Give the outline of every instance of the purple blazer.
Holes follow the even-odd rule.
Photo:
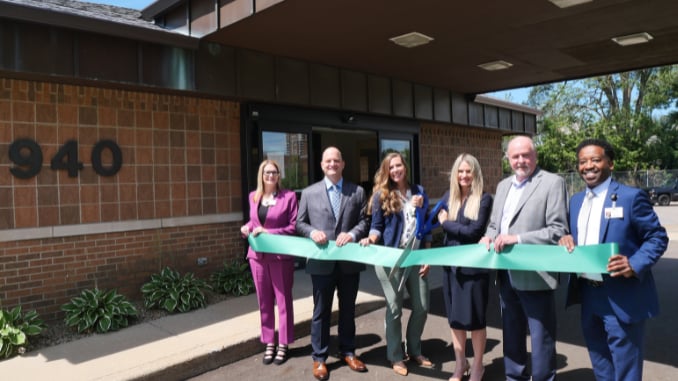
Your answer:
[[[295,193],[289,190],[279,190],[275,198],[276,204],[269,206],[265,222],[263,226],[270,234],[291,235],[295,234],[295,228],[298,210],[298,202]],[[246,224],[251,232],[256,227],[262,226],[258,216],[258,211],[259,203],[254,201],[255,190],[248,195],[250,220]],[[247,258],[261,260],[268,259],[293,261],[295,257],[287,255],[269,254],[256,252],[250,247],[248,250]]]

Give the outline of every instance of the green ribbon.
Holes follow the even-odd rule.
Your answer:
[[[619,252],[617,243],[606,243],[596,245],[578,246],[570,253],[563,246],[518,244],[506,247],[503,252],[496,254],[492,248],[488,251],[484,244],[476,244],[412,250],[400,265],[406,267],[426,264],[433,265],[515,270],[570,272],[607,273],[607,261],[610,256]],[[403,252],[401,249],[377,245],[361,246],[356,243],[350,243],[338,248],[332,240],[324,245],[317,245],[311,239],[294,236],[260,234],[256,237],[249,235],[248,241],[253,250],[259,252],[290,255],[319,260],[344,260],[379,266],[392,267]]]

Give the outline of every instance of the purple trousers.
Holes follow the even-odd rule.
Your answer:
[[[260,309],[261,329],[261,343],[275,343],[275,305],[278,304],[278,319],[279,323],[278,344],[286,345],[294,342],[294,318],[292,290],[294,279],[294,260],[281,260],[276,256],[263,254],[260,259],[250,257],[249,261],[256,290],[257,298]]]

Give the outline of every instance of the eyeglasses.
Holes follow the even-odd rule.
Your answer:
[[[264,174],[264,176],[275,176],[279,175],[279,172],[277,171],[266,171],[262,174]]]

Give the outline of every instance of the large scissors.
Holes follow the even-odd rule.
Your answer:
[[[445,200],[439,200],[429,214],[429,218],[425,220],[426,212],[423,207],[417,207],[415,211],[416,219],[416,232],[408,240],[405,245],[403,251],[397,259],[389,274],[389,279],[393,278],[409,254],[431,231],[440,225],[437,216],[441,209],[447,210],[445,204]],[[406,279],[409,275],[410,267],[404,269],[403,274],[398,287],[398,291],[402,290],[402,288]]]

